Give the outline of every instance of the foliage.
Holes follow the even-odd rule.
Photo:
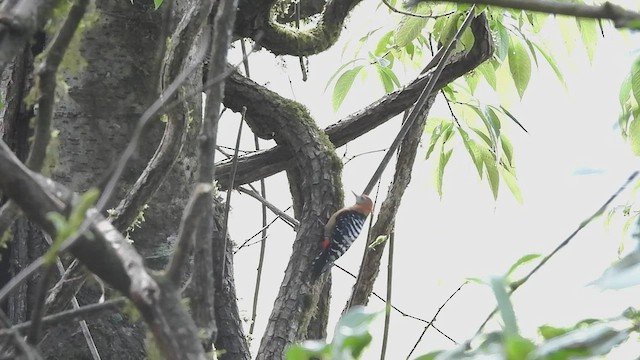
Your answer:
[[[525,255],[513,264],[504,276],[495,276],[485,281],[473,279],[473,281],[484,283],[490,287],[495,297],[502,326],[502,330],[481,335],[472,340],[480,345],[471,348],[471,340],[451,350],[438,350],[416,357],[415,360],[502,359],[507,360],[536,359],[563,360],[587,358],[608,354],[615,347],[627,341],[636,341],[631,335],[640,333],[640,311],[630,308],[619,316],[611,319],[584,319],[569,327],[558,327],[546,324],[538,327],[539,338],[527,338],[521,334],[518,327],[516,313],[510,298],[508,276],[521,266],[539,257],[539,255]],[[308,341],[292,346],[287,353],[287,360],[306,360],[314,357],[324,359],[361,359],[362,349],[372,340],[368,329],[375,314],[366,313],[362,308],[356,308],[346,314],[338,324],[333,342],[329,344],[319,341]],[[601,279],[597,283],[609,288],[610,283]],[[635,265],[640,264],[640,255],[635,254],[634,259]],[[619,265],[615,264],[604,273],[609,273]],[[347,344],[345,334],[354,337]],[[613,274],[612,277],[628,277],[623,274]],[[637,272],[634,277],[636,281],[639,277]],[[349,350],[346,356],[344,350]],[[336,349],[343,350],[336,353]]]
[[[330,344],[322,340],[308,340],[290,347],[286,352],[286,358],[289,360],[308,360],[313,358],[341,360],[359,359],[365,349],[372,339],[369,329],[371,324],[378,314],[366,311],[364,307],[359,306],[351,309],[340,319],[336,327],[333,339]]]
[[[48,217],[56,229],[56,235],[50,248],[44,256],[45,263],[49,264],[53,264],[64,241],[65,240],[73,235],[78,231],[85,220],[87,211],[94,205],[101,192],[93,187],[83,194],[71,210],[69,216],[67,217],[59,213],[49,213]]]
[[[636,156],[640,156],[640,109],[638,105],[640,101],[640,56],[632,66],[628,75],[622,84],[620,89],[619,100],[621,108],[621,113],[618,124],[620,128],[623,138],[628,140],[632,151]]]
[[[566,87],[561,68],[540,35],[550,16],[545,14],[480,6],[479,10],[486,12],[496,45],[495,55],[490,60],[443,89],[442,93],[450,108],[450,118],[430,118],[425,131],[430,137],[426,158],[433,154],[436,162],[434,174],[437,193],[442,196],[445,170],[454,151],[462,146],[470,157],[481,180],[486,178],[493,197],[497,198],[501,181],[505,183],[515,198],[522,203],[514,160],[514,150],[503,124],[513,121],[521,130],[527,131],[505,105],[513,90],[523,99],[530,81],[534,65],[538,67],[544,62],[552,69],[560,83]],[[441,2],[419,2],[415,5],[404,9],[429,18],[392,14],[397,25],[392,29],[381,27],[371,30],[359,39],[352,58],[337,69],[327,83],[327,88],[333,83],[333,106],[336,111],[344,102],[359,75],[364,77],[367,72],[375,71],[385,92],[389,93],[399,87],[398,71],[405,69],[407,64],[422,64],[425,56],[448,42],[458,29],[470,5]],[[602,27],[597,21],[589,19],[558,18],[560,33],[570,51],[578,38],[583,41],[589,59],[593,58]],[[634,95],[640,93],[633,85],[634,76],[630,76],[624,99],[625,111],[620,121],[624,133],[640,133],[640,121],[629,121],[638,111]],[[491,104],[475,95],[483,80],[502,100],[503,104]],[[466,30],[456,51],[460,52],[472,47],[474,39],[470,30]],[[630,137],[633,151],[640,151],[639,135]],[[640,65],[636,65],[633,73],[640,80]],[[360,56],[362,49],[369,47],[367,58]],[[390,1],[391,5],[398,6],[400,2]]]

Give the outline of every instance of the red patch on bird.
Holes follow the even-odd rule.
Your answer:
[[[330,240],[328,238],[324,238],[322,241],[321,245],[323,249],[327,249],[328,248],[330,244]]]

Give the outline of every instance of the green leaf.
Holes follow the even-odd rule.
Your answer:
[[[386,94],[393,92],[394,88],[394,86],[393,82],[389,76],[384,70],[384,69],[388,69],[387,68],[378,64],[375,64],[375,66],[376,72],[383,85]]]
[[[331,347],[323,341],[317,340],[306,340],[299,344],[295,344],[289,347],[286,351],[286,360],[308,360],[315,356],[321,355],[325,354],[326,355],[330,354]]]
[[[508,188],[512,194],[521,205],[523,200],[519,185],[515,176],[512,172],[508,170],[503,167],[499,167],[499,170],[502,177]]]
[[[486,110],[486,112],[488,115],[489,125],[491,126],[490,131],[492,131],[495,136],[494,142],[495,142],[497,146],[498,139],[501,137],[501,122],[493,107],[492,106],[488,106]]]
[[[459,28],[458,24],[463,14],[463,13],[459,11],[449,17],[445,22],[439,37],[438,41],[443,44],[448,44],[457,32]]]
[[[460,39],[460,41],[457,48],[455,49],[458,51],[471,49],[474,43],[475,39],[471,30],[467,28],[463,33]]]
[[[478,69],[482,74],[489,85],[495,90],[496,88],[496,78],[495,69],[491,66],[489,62],[485,62],[479,66]]]
[[[534,351],[536,347],[532,341],[527,339],[520,336],[511,336],[506,338],[504,346],[507,357],[507,359],[511,360],[515,360],[526,359],[530,357],[528,355]]]
[[[484,280],[484,279],[476,277],[468,277],[464,279],[466,282],[475,283],[481,285],[487,285],[487,281]]]
[[[537,69],[539,67],[538,60],[537,58],[535,49],[533,45],[533,42],[528,39],[523,35],[523,39],[527,45],[529,52],[534,60]]]
[[[445,151],[443,143],[443,147],[439,159],[436,175],[436,185],[438,194],[441,199],[442,195],[443,177],[445,168],[451,156],[453,149],[448,149],[450,150]]]
[[[631,88],[634,98],[638,104],[639,102],[640,104],[640,60],[636,60],[638,61],[635,61],[631,68],[630,78]]]
[[[466,131],[461,128],[458,128],[458,132],[463,140],[463,143],[473,162],[480,178],[481,180],[483,175],[482,169],[483,171],[483,163],[482,158],[473,139],[471,139]]]
[[[53,212],[47,214],[47,218],[51,221],[56,229],[56,235],[50,248],[44,256],[44,260],[47,265],[54,264],[60,248],[65,240],[73,235],[80,227],[85,220],[87,211],[93,206],[100,196],[100,191],[95,188],[91,188],[84,193],[74,205],[67,219],[61,214]]]
[[[388,237],[388,235],[379,235],[369,246],[368,244],[368,248],[373,249],[374,249],[379,245],[387,241]]]
[[[430,143],[429,147],[425,156],[425,160],[429,158],[434,149],[437,142],[444,133],[450,132],[452,127],[453,127],[453,123],[447,120],[443,120],[433,132],[432,130],[431,136]]]
[[[535,42],[533,42],[533,46],[537,49],[539,53],[541,53],[554,72],[556,76],[566,90],[567,86],[562,73],[559,68],[555,60],[542,45]]]
[[[391,49],[393,45],[391,39],[393,35],[393,31],[389,31],[381,37],[376,46],[374,53],[376,56],[380,56],[384,55],[387,51]]]
[[[426,18],[404,15],[400,21],[394,33],[395,45],[398,47],[403,47],[418,37],[422,30],[427,25],[428,19]],[[417,5],[413,11],[415,13],[424,15],[429,13],[431,8],[427,3],[422,2]]]
[[[633,154],[640,157],[640,119],[636,118],[629,124],[628,132],[628,136]]]
[[[464,78],[469,87],[471,94],[473,94],[474,93],[476,89],[480,79],[480,75],[475,71],[471,71],[464,76]]]
[[[336,76],[341,73],[342,70],[346,67],[356,62],[364,60],[365,59],[359,58],[358,59],[354,59],[344,64],[337,69],[332,75],[327,82],[324,89],[325,92],[333,81]]]
[[[510,268],[505,275],[505,279],[506,278],[513,274],[519,267],[532,261],[543,256],[540,254],[528,254],[523,256],[514,263]]]
[[[577,29],[575,25],[575,18],[571,17],[560,16],[555,18],[559,26],[560,33],[564,41],[564,45],[565,45],[569,54],[571,54],[574,48],[576,39],[578,38]]]
[[[572,330],[571,329],[554,327],[549,325],[543,325],[538,328],[538,333],[546,340],[562,335]]]
[[[638,285],[640,282],[640,251],[636,249],[615,263],[607,269],[604,272],[600,277],[591,283],[602,289],[611,289],[616,290]]]
[[[162,5],[163,1],[164,0],[154,0],[154,7],[156,11],[161,5]]]
[[[500,136],[500,141],[502,146],[502,150],[505,156],[509,167],[513,167],[513,146],[506,136],[502,133]]]
[[[595,49],[599,39],[598,35],[598,31],[596,25],[596,21],[592,19],[576,18],[576,20],[580,33],[581,37],[587,53],[590,62],[593,62],[593,58],[595,53]]]
[[[496,160],[489,150],[485,148],[480,148],[487,175],[487,179],[493,195],[494,199],[497,199],[499,187],[499,173],[497,165]]]
[[[372,340],[369,330],[370,326],[374,319],[378,316],[379,312],[370,312],[361,306],[357,306],[350,309],[339,321],[336,328],[332,342],[334,356],[338,354],[343,354],[346,350],[356,359],[360,356],[362,352]]]
[[[620,87],[619,96],[619,100],[620,106],[624,108],[628,101],[629,101],[631,93],[631,78],[632,78],[631,74],[628,74],[623,81]],[[633,71],[633,66],[632,69]],[[640,81],[639,84],[640,86]]]
[[[504,335],[508,338],[518,336],[518,328],[515,313],[504,283],[504,279],[500,277],[492,277],[490,280],[490,284],[497,302],[497,307],[503,321],[503,329]]]
[[[413,59],[415,52],[415,45],[411,42],[404,47],[404,50],[411,60],[412,59]]]
[[[355,79],[358,74],[362,69],[365,65],[360,65],[344,72],[337,81],[334,89],[333,96],[333,108],[336,112],[343,102],[353,83]]]
[[[528,133],[528,132],[526,129],[515,116],[510,113],[504,106],[500,105],[500,109],[496,108],[496,110],[501,112],[508,116],[511,120],[517,124],[522,130]]]
[[[577,329],[551,339],[542,344],[535,350],[533,358],[540,359],[557,359],[560,354],[565,355],[561,358],[570,359],[585,357],[593,358],[593,356],[604,355],[608,353],[616,346],[628,339],[630,332],[627,327],[621,326],[622,321],[620,324],[604,324],[600,323],[584,328]]]
[[[490,148],[494,145],[491,140],[482,130],[475,128],[472,127],[471,129],[487,144]]]
[[[505,60],[508,56],[510,47],[509,42],[510,37],[507,30],[501,23],[496,21],[495,23],[496,35],[497,39],[496,44],[496,54],[501,62]]]
[[[522,43],[512,36],[509,51],[509,66],[513,80],[519,95],[522,98],[530,80],[531,72],[531,63],[528,52]]]
[[[497,142],[497,135],[495,131],[495,127],[486,107],[481,108],[472,103],[462,103],[472,109],[478,116],[485,126],[488,131],[490,138],[488,144],[493,150]],[[497,127],[499,130],[499,121]],[[471,129],[477,132],[475,128]]]

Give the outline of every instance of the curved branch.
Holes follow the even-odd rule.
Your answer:
[[[290,4],[288,8],[281,14],[278,15],[275,20],[279,23],[283,24],[288,23],[295,22],[297,19],[297,13],[299,9],[300,20],[307,19],[312,16],[321,13],[327,1],[328,0],[308,0],[306,1],[299,1],[295,3]]]
[[[428,73],[419,77],[405,87],[387,95],[363,109],[324,129],[326,134],[335,147],[340,147],[379,126],[413,105],[432,73]],[[441,75],[434,88],[434,92],[442,88],[452,81],[473,69],[489,58],[493,52],[491,36],[488,28],[482,19],[476,18],[471,25],[476,41],[470,51],[444,68]],[[252,182],[275,174],[285,169],[290,164],[292,157],[288,150],[279,145],[271,149],[250,154],[239,158],[235,185],[240,185]],[[253,108],[252,121],[257,125],[252,130],[256,127],[264,129],[263,135],[272,132],[276,120],[270,111],[263,113],[256,113],[262,104],[253,103],[254,98],[250,94],[254,88],[259,87],[256,83],[248,81],[238,74],[234,74],[227,79],[224,104],[231,110],[239,112],[244,104],[250,104],[249,110]],[[222,190],[228,189],[228,177],[231,164],[227,161],[223,161],[217,166],[218,184]]]
[[[167,123],[161,140],[153,156],[132,187],[117,206],[112,217],[112,222],[119,231],[125,231],[131,224],[143,206],[147,204],[163,183],[170,170],[181,155],[182,149],[187,137],[187,127],[193,110],[183,94],[171,96],[166,101],[172,100],[176,97],[181,97],[177,108],[172,108],[167,113]],[[196,41],[211,9],[211,5],[207,1],[202,1],[185,10],[181,20],[174,30],[167,47],[161,77],[163,90],[168,89],[173,81],[177,79],[181,82],[186,80],[196,67],[188,66],[190,61],[188,56]],[[196,59],[204,59],[206,55],[206,46],[202,45],[201,50],[195,55]],[[197,105],[195,111],[200,111]]]
[[[336,42],[342,30],[346,18],[350,12],[361,0],[328,0],[322,13],[322,17],[314,28],[306,30],[298,30],[277,22],[272,17],[272,7],[275,1],[267,8],[263,8],[262,12],[255,18],[257,25],[252,26],[249,31],[241,28],[235,28],[245,30],[241,36],[251,37],[256,40],[255,34],[263,35],[258,42],[267,49],[277,55],[307,56],[323,52]]]
[[[259,122],[265,135],[269,135],[281,146],[287,148],[293,156],[293,161],[288,162],[290,167],[297,167],[301,179],[294,185],[299,188],[299,198],[304,205],[296,215],[301,220],[289,262],[257,355],[257,360],[280,359],[286,346],[305,337],[308,325],[319,296],[321,281],[310,285],[307,276],[310,263],[318,248],[318,241],[322,233],[322,225],[328,218],[342,203],[340,172],[341,165],[328,138],[316,125],[306,108],[296,102],[286,99],[234,72],[227,81],[225,97],[225,106],[247,106],[246,121],[255,130],[256,120],[265,117],[271,121]]]

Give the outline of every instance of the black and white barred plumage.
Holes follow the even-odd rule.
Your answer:
[[[356,204],[350,207],[341,209],[331,216],[325,226],[325,231],[323,240],[321,245],[322,249],[320,254],[315,258],[312,264],[312,278],[317,278],[323,273],[330,269],[334,262],[346,252],[361,232],[366,219],[372,210],[373,204],[370,198],[365,195],[356,196]]]

